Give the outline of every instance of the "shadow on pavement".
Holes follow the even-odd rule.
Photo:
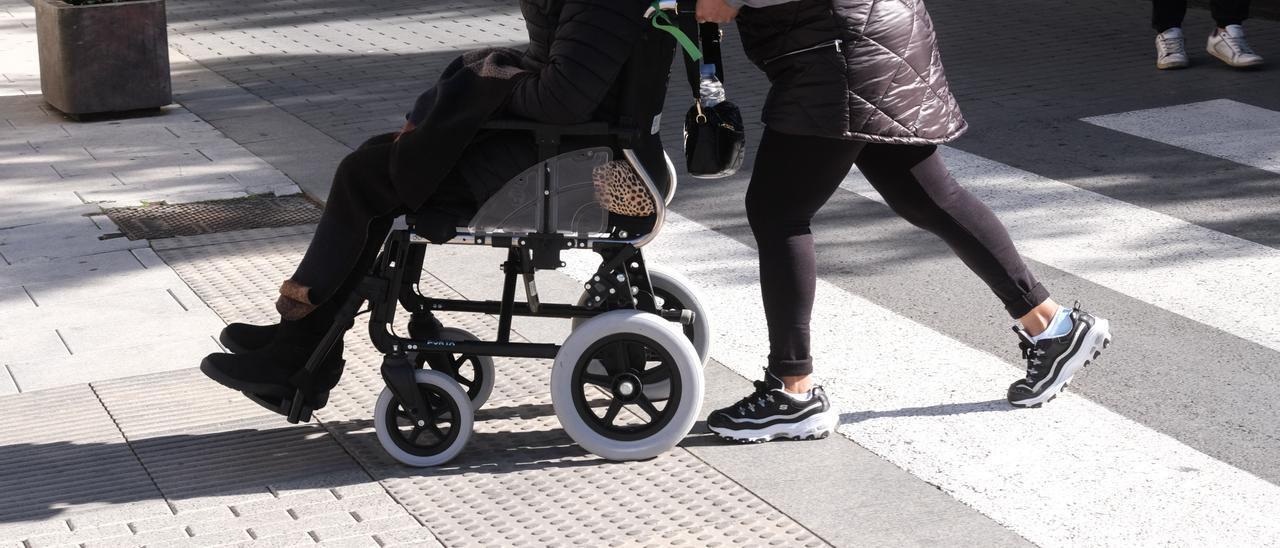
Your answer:
[[[916,417],[928,417],[958,415],[973,413],[1017,411],[1005,399],[977,402],[942,404],[933,406],[915,407],[884,411],[870,411],[845,413],[840,416],[840,424],[851,424],[881,418]]]
[[[46,519],[77,507],[159,500],[175,503],[194,498],[258,494],[300,487],[324,489],[395,478],[432,477],[472,474],[511,474],[525,471],[600,466],[606,462],[580,449],[562,430],[475,432],[467,448],[457,459],[443,467],[419,469],[399,465],[380,451],[371,420],[326,422],[327,433],[315,424],[265,429],[242,429],[206,434],[171,434],[120,443],[79,443],[64,441],[45,443],[20,443],[0,447],[0,461],[7,470],[39,470],[42,481],[24,483],[21,488],[0,492],[0,523]],[[121,461],[130,451],[142,465],[142,469]],[[504,410],[484,418],[501,418]],[[527,413],[528,409],[508,411]]]

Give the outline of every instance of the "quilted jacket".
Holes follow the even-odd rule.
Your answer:
[[[763,111],[763,121],[770,129],[785,133],[897,144],[937,144],[956,139],[967,127],[945,77],[931,21],[922,0],[803,0],[759,8],[743,7],[736,20],[748,58],[767,75],[772,85]]]

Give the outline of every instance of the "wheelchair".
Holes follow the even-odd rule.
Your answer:
[[[650,459],[672,448],[690,432],[703,401],[703,371],[711,341],[710,323],[690,283],[676,272],[648,266],[641,249],[657,237],[676,187],[675,172],[656,135],[676,44],[669,34],[651,27],[637,43],[614,86],[620,108],[612,121],[559,126],[520,120],[492,120],[483,126],[485,130],[531,132],[537,145],[539,162],[508,182],[463,223],[429,211],[404,217],[406,228],[391,231],[372,269],[342,306],[335,323],[306,364],[305,374],[313,373],[355,320],[363,301],[368,302],[370,340],[384,356],[380,372],[386,384],[373,410],[377,438],[388,455],[409,466],[443,465],[463,451],[471,435],[477,409],[485,403],[495,383],[494,356],[553,359],[550,387],[553,410],[567,434],[584,449],[609,460]],[[507,249],[501,301],[469,301],[426,297],[417,289],[428,245],[435,244],[487,246]],[[618,216],[596,202],[592,170],[612,160],[623,160],[637,173],[654,207],[646,218]],[[561,253],[590,251],[600,255],[601,263],[576,304],[542,303],[536,290],[536,272],[562,268]],[[573,331],[561,345],[510,341],[513,316],[552,317],[573,320]],[[431,312],[487,313],[498,317],[496,341],[484,341],[463,330],[438,326]],[[325,401],[309,401],[301,388],[291,398],[261,403],[285,415],[291,423],[306,421]],[[410,315],[408,337],[396,336],[391,327],[401,306]],[[525,300],[516,301],[518,277],[523,283]]]

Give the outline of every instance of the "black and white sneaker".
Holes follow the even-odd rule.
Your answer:
[[[785,392],[782,381],[766,371],[764,381],[754,381],[755,391],[733,405],[712,412],[708,419],[708,428],[718,436],[734,441],[757,443],[778,439],[818,439],[827,437],[836,428],[838,416],[821,387],[812,388],[806,399],[799,399]]]
[[[1016,324],[1013,329],[1021,339],[1020,344],[1023,358],[1027,360],[1027,377],[1015,382],[1008,389],[1007,398],[1009,403],[1017,407],[1038,407],[1054,398],[1067,386],[1078,371],[1096,359],[1111,342],[1112,337],[1108,320],[1096,317],[1080,309],[1077,302],[1069,315],[1072,325],[1070,331],[1060,337],[1035,340]]]

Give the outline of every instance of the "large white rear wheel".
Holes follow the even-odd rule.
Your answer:
[[[652,458],[672,448],[686,436],[695,422],[703,397],[703,372],[701,363],[690,341],[659,316],[636,310],[615,310],[584,321],[566,340],[555,360],[551,376],[551,391],[553,407],[563,428],[584,449],[609,460],[634,460]],[[645,387],[665,383],[664,399],[651,398]]]

